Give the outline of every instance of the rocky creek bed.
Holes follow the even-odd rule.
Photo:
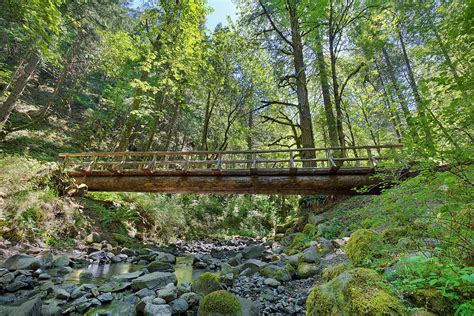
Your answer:
[[[347,261],[346,257],[340,249],[341,242],[319,238],[307,248],[290,256],[284,253],[285,247],[279,243],[260,240],[238,238],[222,241],[205,241],[179,242],[173,245],[151,246],[139,249],[115,247],[100,239],[98,235],[92,234],[87,239],[88,244],[74,251],[54,254],[41,248],[27,250],[8,256],[0,267],[0,315],[198,315],[209,315],[199,307],[203,297],[216,290],[227,290],[235,295],[242,308],[240,314],[245,315],[304,315],[306,299],[312,287],[320,281],[323,268]]]

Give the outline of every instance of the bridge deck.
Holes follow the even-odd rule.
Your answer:
[[[378,183],[371,177],[380,161],[397,159],[397,149],[402,147],[398,145],[374,146],[270,150],[230,151],[157,152],[76,153],[61,154],[66,172],[79,183],[85,183],[91,191],[163,192],[170,193],[227,193],[264,194],[350,194],[355,192],[351,188]]]

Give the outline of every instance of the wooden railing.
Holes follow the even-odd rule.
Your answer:
[[[118,172],[132,170],[152,171],[201,170],[240,170],[287,169],[291,170],[304,169],[327,169],[334,173],[343,168],[367,168],[374,169],[381,160],[397,160],[403,145],[381,145],[379,146],[366,146],[344,147],[314,148],[288,149],[209,151],[166,152],[162,151],[146,152],[118,152],[96,153],[64,153],[59,155],[63,160],[64,169],[70,171],[78,171],[88,173],[95,171],[114,171]]]

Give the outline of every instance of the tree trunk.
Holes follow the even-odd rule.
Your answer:
[[[32,52],[28,62],[25,68],[20,71],[18,78],[15,82],[9,96],[5,101],[0,107],[0,131],[8,120],[10,115],[14,108],[19,98],[23,92],[27,84],[40,62],[40,55],[36,52]]]
[[[203,127],[201,139],[200,149],[203,150],[208,150],[208,145],[207,140],[209,131],[209,127],[210,119],[212,114],[212,110],[211,101],[212,93],[209,89],[208,93],[205,110],[205,114]]]
[[[334,113],[332,107],[328,79],[326,70],[326,66],[323,53],[323,47],[321,42],[321,38],[318,36],[316,44],[316,56],[318,64],[319,70],[319,75],[324,105],[324,109],[326,120],[330,145],[330,146],[334,147],[338,147],[338,135]]]
[[[414,122],[407,104],[405,100],[395,75],[395,73],[388,54],[384,46],[382,52],[386,63],[389,76],[392,83],[393,88],[396,94],[407,123],[409,129],[411,134],[415,138],[417,138],[417,131],[416,133]]]
[[[399,38],[403,54],[404,60],[406,65],[409,82],[410,86],[412,90],[417,107],[420,119],[425,136],[425,140],[428,145],[431,149],[434,145],[428,120],[427,119],[425,111],[426,107],[426,101],[422,99],[417,86],[408,56],[403,38],[402,32],[403,31],[399,30]]]
[[[398,112],[393,110],[391,104],[392,104],[391,97],[390,97],[386,88],[385,82],[381,74],[381,71],[379,66],[378,65],[377,59],[374,58],[374,62],[382,88],[384,95],[384,100],[386,104],[387,108],[392,119],[391,119],[395,134],[399,143],[402,143],[402,135],[399,129],[400,123],[400,118]]]
[[[136,123],[136,115],[132,112],[135,112],[139,110],[142,98],[146,92],[140,86],[135,89],[135,96],[131,107],[130,112],[126,119],[123,130],[122,130],[119,142],[115,150],[117,152],[122,152],[127,150],[130,140],[131,135],[134,127]],[[139,81],[145,81],[148,77],[148,71],[143,71],[140,77]]]
[[[303,148],[315,148],[311,113],[308,96],[306,72],[303,53],[303,45],[301,35],[297,8],[297,4],[295,0],[288,0],[288,10],[291,29],[291,39],[293,51],[293,59],[295,71],[296,83],[296,90],[297,94],[301,129],[301,141]],[[303,152],[303,157],[307,159],[314,158],[316,153],[312,152]]]

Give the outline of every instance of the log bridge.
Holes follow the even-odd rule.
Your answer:
[[[79,184],[86,184],[89,191],[142,192],[222,194],[321,194],[342,195],[355,194],[354,187],[377,185],[378,181],[373,175],[379,171],[384,161],[397,161],[402,148],[401,144],[372,146],[255,150],[232,151],[130,152],[90,153],[64,153],[60,155],[65,172]]]

